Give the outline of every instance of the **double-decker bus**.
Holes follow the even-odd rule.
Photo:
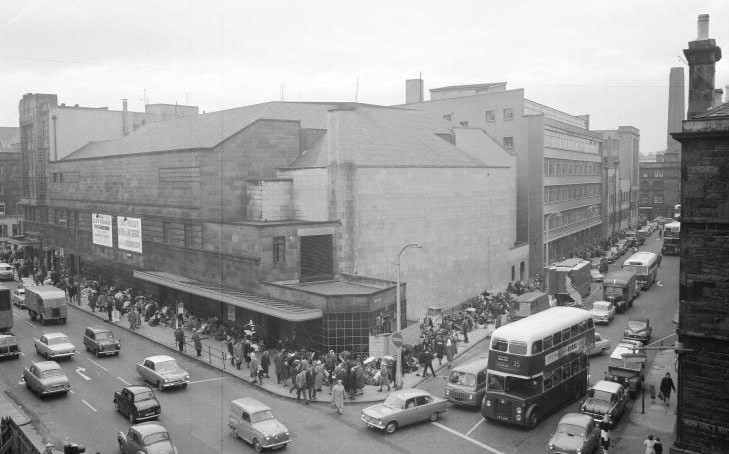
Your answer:
[[[661,255],[680,255],[680,228],[681,222],[675,221],[665,224],[663,234],[663,245],[661,249]]]
[[[584,394],[588,384],[588,352],[595,344],[595,331],[590,311],[572,307],[557,306],[501,327],[492,333],[487,370],[487,388],[481,407],[481,413],[484,418],[502,421],[531,428],[535,427],[541,419],[567,403],[578,400]]]
[[[659,258],[655,253],[645,251],[641,251],[635,253],[623,262],[622,268],[623,270],[630,271],[636,274],[636,277],[640,284],[642,289],[645,290],[649,289],[657,277],[657,271],[660,263]]]
[[[8,332],[12,329],[13,325],[13,312],[10,295],[11,293],[9,288],[0,285],[0,333]]]

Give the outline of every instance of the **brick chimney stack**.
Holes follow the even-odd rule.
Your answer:
[[[417,79],[410,79],[406,80],[406,104],[410,104],[424,102],[424,82],[422,78]]]
[[[689,64],[689,106],[687,115],[689,119],[712,108],[714,101],[715,71],[715,63],[721,59],[721,49],[716,44],[714,39],[709,39],[709,14],[698,15],[697,32],[697,39],[688,43],[690,48],[683,50]]]

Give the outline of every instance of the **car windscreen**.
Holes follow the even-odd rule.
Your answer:
[[[140,402],[154,399],[155,397],[152,391],[144,391],[139,393],[134,396],[134,401],[136,402]]]
[[[633,320],[629,320],[627,325],[629,329],[634,330],[632,331],[645,330],[647,325],[645,321]]]
[[[602,390],[594,390],[594,389],[589,392],[590,397],[594,398],[594,399],[607,402],[611,402],[613,394],[609,392]]]
[[[273,415],[272,411],[268,410],[264,410],[266,411],[262,411],[252,414],[251,417],[251,422],[254,423],[262,422],[263,421],[275,419],[274,415]]]
[[[452,371],[450,375],[449,379],[451,383],[457,384],[469,387],[474,387],[476,384],[476,378],[475,374],[462,372],[458,371]]]
[[[95,338],[97,340],[110,340],[114,338],[113,334],[110,332],[100,332],[96,333]]]
[[[585,437],[585,428],[572,424],[567,424],[565,423],[558,426],[558,433],[572,436],[576,436]]]
[[[148,445],[159,442],[166,441],[170,439],[168,432],[159,432],[148,435],[143,438],[143,445]]]
[[[63,374],[62,370],[60,369],[50,369],[42,372],[42,378],[47,378],[51,377],[62,376]]]
[[[394,396],[390,395],[388,395],[388,396],[383,403],[384,405],[394,409],[402,409],[404,406],[404,402],[400,399]]]
[[[611,358],[609,362],[609,367],[614,368],[635,371],[640,371],[642,364],[640,363],[631,363],[618,359],[613,359]]]
[[[610,305],[608,304],[604,304],[596,302],[594,303],[593,304],[593,310],[599,311],[601,312],[605,311],[605,312],[609,310]]]
[[[58,336],[60,337],[55,337],[47,339],[47,344],[50,345],[58,345],[66,343],[70,342],[69,341],[68,337],[64,336]]]
[[[155,364],[155,370],[160,372],[169,371],[173,371],[173,370],[177,369],[177,364],[175,360],[165,360],[167,361],[162,361]]]

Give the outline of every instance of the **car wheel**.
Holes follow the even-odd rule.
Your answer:
[[[133,411],[130,411],[128,415],[128,419],[131,424],[135,424],[136,421],[134,415]]]
[[[429,420],[432,422],[434,422],[438,420],[438,416],[439,416],[438,412],[434,412],[430,414]]]
[[[600,352],[601,355],[605,355],[607,351],[607,349],[603,347]]]
[[[160,381],[157,381],[156,385],[159,391],[162,392],[163,390],[163,388]]]
[[[263,448],[259,440],[258,439],[254,439],[252,442],[252,445],[255,451],[257,452],[261,452]]]
[[[398,427],[397,424],[397,422],[393,421],[389,421],[391,422],[388,422],[385,428],[385,432],[389,434],[395,433]]]

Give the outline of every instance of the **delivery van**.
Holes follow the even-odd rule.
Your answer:
[[[633,300],[639,295],[639,283],[637,280],[636,274],[630,271],[620,270],[613,271],[604,276],[603,283],[603,300],[611,302],[616,306],[616,312],[620,313],[624,312],[633,305]]]
[[[49,321],[59,322],[65,325],[67,318],[67,313],[66,296],[64,291],[54,286],[48,285],[25,287],[25,304],[31,321],[38,319],[41,325],[45,325]]]
[[[486,389],[486,379],[488,360],[487,358],[482,358],[456,367],[451,370],[446,385],[444,395],[445,399],[455,404],[480,408]]]

